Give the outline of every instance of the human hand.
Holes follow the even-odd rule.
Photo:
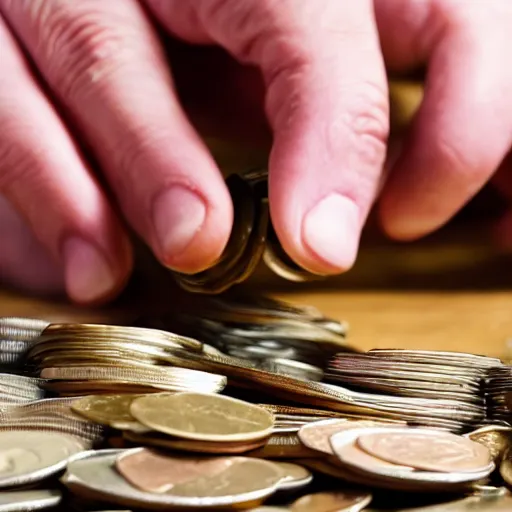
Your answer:
[[[106,299],[119,291],[131,269],[131,252],[121,216],[148,243],[162,263],[181,272],[196,272],[210,265],[220,255],[229,237],[233,211],[222,177],[179,104],[160,44],[142,4],[174,35],[192,44],[219,44],[242,62],[260,68],[266,84],[266,112],[275,138],[269,164],[271,217],[283,247],[296,262],[315,273],[332,274],[349,269],[356,257],[360,233],[372,204],[382,188],[380,212],[384,229],[395,238],[412,239],[432,231],[448,220],[491,176],[510,149],[512,138],[512,69],[498,57],[511,41],[512,5],[508,0],[471,1],[443,0],[316,0],[188,0],[126,0],[122,2],[47,0],[0,0],[0,11],[5,21],[0,26],[0,119],[3,130],[0,139],[0,191],[17,207],[41,242],[64,269],[66,287],[73,300],[86,303]],[[404,151],[387,177],[383,171],[389,122],[385,61],[390,69],[402,72],[428,62],[427,94]],[[11,30],[35,62],[42,79],[29,72]],[[95,178],[76,141],[84,144],[101,170],[101,178]],[[113,200],[101,188],[102,181],[107,181]],[[59,264],[50,271],[59,282]]]

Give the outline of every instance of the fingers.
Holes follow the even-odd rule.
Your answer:
[[[39,240],[63,269],[67,291],[74,300],[84,303],[96,302],[111,296],[123,286],[130,270],[131,258],[126,236],[95,181],[86,167],[57,115],[35,83],[15,41],[0,17],[0,125],[2,129],[0,140],[0,192],[13,203],[29,224]],[[12,258],[17,245],[32,250],[18,264],[28,263],[30,257],[42,252],[33,242],[13,239],[9,248],[8,238],[2,238],[2,251],[3,271],[12,275]],[[8,229],[13,215],[3,209],[10,219],[3,217],[2,231]],[[52,266],[48,260],[40,271]],[[39,267],[34,267],[26,272],[35,272]]]
[[[213,263],[220,255],[229,237],[232,221],[232,205],[226,188],[213,160],[179,106],[163,54],[153,29],[137,1],[106,2],[102,0],[36,2],[12,0],[0,0],[1,9],[35,61],[60,102],[70,111],[77,126],[94,152],[127,220],[146,241],[164,264],[181,271],[197,271]]]
[[[270,204],[273,223],[283,247],[296,262],[314,272],[324,274],[339,272],[350,268],[356,256],[361,229],[379,186],[388,131],[388,110],[385,74],[370,0],[356,2],[292,0],[272,1],[196,0],[185,3],[174,0],[145,0],[151,9],[173,34],[195,43],[218,43],[242,61],[260,67],[266,82],[266,109],[273,131],[274,141],[270,162]]]
[[[387,58],[394,67],[408,67],[418,59],[429,58],[428,73],[424,99],[403,152],[392,171],[381,200],[380,209],[382,223],[388,234],[399,239],[413,239],[424,235],[441,226],[480,190],[496,170],[507,153],[512,142],[512,69],[502,62],[503,49],[510,43],[509,28],[512,22],[511,3],[496,1],[486,5],[445,2],[451,8],[439,9],[439,2],[431,2],[431,9],[424,8],[426,3],[412,2],[377,0],[376,7]],[[404,17],[412,21],[399,32],[392,33],[388,22]]]

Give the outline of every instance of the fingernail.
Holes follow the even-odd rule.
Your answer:
[[[68,294],[75,300],[81,302],[92,302],[101,298],[110,293],[116,284],[116,280],[111,268],[104,257],[96,247],[82,239],[78,237],[71,237],[65,241],[63,248],[63,253],[65,265],[65,277]]]
[[[341,270],[346,270],[352,267],[356,258],[359,241],[359,211],[357,205],[351,200],[337,193],[333,193],[323,199],[310,210],[304,219],[302,234],[304,244],[320,259],[329,265]]]
[[[154,204],[153,216],[156,233],[162,248],[166,256],[176,256],[183,252],[192,241],[202,226],[204,222],[206,214],[206,207],[202,199],[195,193],[189,189],[179,185],[176,185],[161,193],[157,198]]]

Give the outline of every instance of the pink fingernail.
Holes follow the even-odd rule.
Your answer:
[[[153,216],[156,233],[164,253],[169,256],[176,256],[183,252],[192,241],[203,225],[206,215],[206,207],[203,200],[194,192],[180,185],[175,185],[159,195],[154,204]]]
[[[108,264],[105,258],[95,246],[79,237],[71,237],[64,242],[63,249],[63,253],[65,265],[65,277],[68,294],[72,297],[71,298],[80,302],[92,302],[102,298],[111,292],[116,284],[116,278],[111,268]]]
[[[323,199],[313,207],[305,217],[303,222],[302,233],[304,243],[317,257],[329,265],[341,270],[347,270],[355,263],[359,242],[359,211],[357,205],[351,200],[337,193],[333,193]]]

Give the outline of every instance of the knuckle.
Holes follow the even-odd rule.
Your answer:
[[[202,24],[214,39],[235,53],[239,59],[245,62],[255,62],[261,59],[261,55],[268,41],[272,39],[269,35],[276,30],[275,16],[278,11],[276,0],[261,0],[255,3],[251,2],[241,2],[237,0],[204,0],[198,4],[198,16]]]
[[[29,17],[30,26],[34,28],[37,55],[45,64],[45,72],[65,100],[80,98],[89,90],[92,84],[107,79],[119,66],[126,49],[126,40],[115,27],[116,22],[115,15],[101,8],[101,2],[91,1],[77,3],[58,0],[50,2],[37,2],[27,5],[25,15]]]
[[[342,118],[342,122],[349,129],[351,148],[356,154],[359,161],[380,168],[385,158],[390,126],[388,97],[384,88],[375,84],[367,83],[358,87],[358,92],[345,106],[345,112]]]

